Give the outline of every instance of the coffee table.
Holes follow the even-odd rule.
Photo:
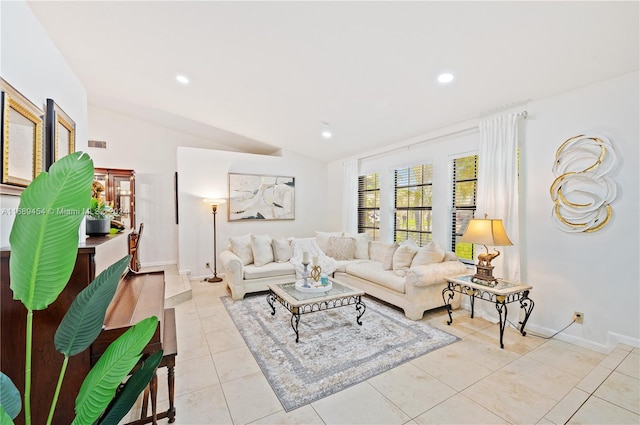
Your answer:
[[[367,308],[362,301],[363,291],[352,287],[348,285],[331,280],[331,289],[314,293],[303,292],[296,289],[295,282],[275,284],[268,284],[269,292],[267,296],[267,301],[272,310],[272,315],[275,315],[275,305],[276,301],[283,305],[292,315],[291,320],[291,324],[296,336],[296,343],[299,342],[299,332],[298,328],[301,315],[309,313],[351,305],[355,305],[356,313],[356,321],[358,325],[362,325],[361,318]]]

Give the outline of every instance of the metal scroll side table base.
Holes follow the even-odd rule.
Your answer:
[[[361,295],[346,295],[343,297],[326,300],[320,299],[310,299],[309,302],[298,306],[294,306],[271,290],[267,296],[267,301],[272,310],[271,314],[275,316],[275,305],[276,301],[283,305],[292,315],[290,320],[292,329],[294,330],[296,337],[295,342],[299,343],[299,324],[301,315],[319,311],[331,309],[354,304],[357,312],[356,323],[362,325],[361,318],[365,312],[366,307],[362,299]]]
[[[508,312],[507,305],[514,302],[518,302],[525,313],[523,320],[519,322],[519,330],[522,336],[526,336],[525,326],[529,318],[534,307],[534,302],[529,297],[529,291],[532,286],[517,284],[513,284],[506,282],[503,288],[488,286],[476,283],[471,283],[465,280],[467,276],[447,279],[448,285],[442,292],[443,299],[449,316],[447,323],[449,326],[453,322],[451,304],[456,292],[465,295],[469,295],[471,308],[471,318],[474,318],[474,300],[477,298],[494,303],[499,316],[500,338],[500,348],[504,348],[503,338]]]

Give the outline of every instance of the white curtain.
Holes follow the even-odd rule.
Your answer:
[[[520,281],[519,217],[518,204],[518,151],[517,128],[518,114],[513,113],[507,115],[497,116],[481,121],[479,126],[480,138],[478,161],[478,178],[476,218],[484,218],[484,214],[493,219],[502,219],[505,230],[514,246],[502,247],[496,247],[502,254],[491,263],[495,268],[492,274],[496,277],[516,282]]]
[[[357,219],[358,197],[358,159],[349,159],[343,161],[343,167],[344,171],[343,176],[343,200],[342,219],[343,231],[354,234],[357,234]]]

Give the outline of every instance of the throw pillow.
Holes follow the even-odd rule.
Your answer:
[[[378,262],[383,263],[388,250],[395,245],[392,243],[386,243],[378,241],[371,241],[369,245],[369,259]]]
[[[329,238],[333,236],[342,237],[343,233],[341,232],[324,232],[316,231],[316,240],[317,244],[326,255],[327,251]]]
[[[251,244],[251,236],[249,233],[248,235],[237,237],[230,237],[229,239],[231,250],[234,254],[238,256],[244,265],[247,265],[253,263],[253,256]]]
[[[327,249],[326,254],[334,259],[339,261],[344,260],[354,260],[355,245],[355,241],[353,238],[343,237],[331,236],[328,241]]]
[[[273,239],[272,244],[273,252],[275,261],[280,263],[282,262],[286,262],[290,260],[292,256],[292,247],[287,239]]]
[[[354,259],[362,259],[369,260],[369,243],[370,237],[368,233],[350,234],[345,233],[344,237],[349,237],[355,239],[355,248]]]
[[[413,267],[423,265],[427,265],[442,262],[445,256],[445,251],[435,242],[433,241],[428,244],[420,248],[414,257],[410,267]]]
[[[387,250],[387,251],[383,260],[382,265],[383,270],[392,270],[393,268],[393,257],[398,245],[394,244],[392,244]]]
[[[392,264],[393,270],[397,270],[408,269],[411,265],[414,257],[420,248],[418,247],[413,239],[408,239],[400,244],[400,245],[396,250],[393,256]]]
[[[446,251],[444,258],[442,261],[457,261],[458,259],[457,255],[454,252],[450,251]]]
[[[255,235],[251,235],[251,245],[254,261],[255,266],[259,267],[274,261],[272,246],[272,240],[270,236],[266,235],[257,236]]]

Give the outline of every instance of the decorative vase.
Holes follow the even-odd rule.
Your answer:
[[[312,266],[310,276],[315,282],[318,282],[321,276],[321,267],[318,265]]]
[[[107,218],[101,219],[96,219],[87,217],[86,222],[86,234],[91,236],[94,235],[106,235],[110,233],[110,224],[111,220]]]

